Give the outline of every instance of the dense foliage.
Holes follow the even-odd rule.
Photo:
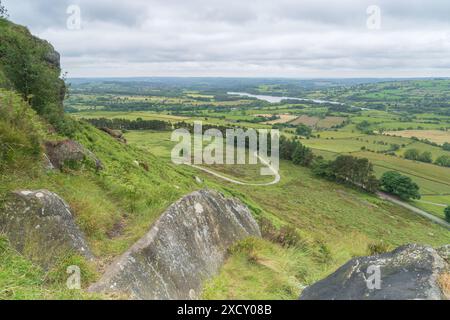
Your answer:
[[[120,130],[156,130],[160,131],[171,130],[172,126],[170,122],[163,121],[159,120],[143,120],[142,118],[138,118],[135,120],[122,119],[116,118],[112,119],[102,118],[96,119],[82,119],[87,122],[88,122],[98,128],[106,128]]]
[[[315,174],[337,182],[351,184],[359,187],[371,192],[375,192],[378,187],[378,181],[373,173],[373,166],[367,158],[358,158],[348,155],[341,155],[332,161],[326,161],[320,158],[318,158],[314,164],[313,169]]]
[[[399,173],[395,171],[389,171],[385,172],[381,178],[380,183],[382,190],[392,194],[396,195],[405,200],[412,199],[420,199],[419,186],[415,183],[410,178]]]
[[[25,101],[29,103],[38,114],[43,116],[52,123],[58,126],[63,119],[63,110],[62,103],[65,93],[65,87],[64,82],[60,77],[59,55],[48,42],[39,39],[31,35],[27,28],[13,24],[5,19],[0,18],[0,87],[17,91]]]
[[[445,208],[444,211],[445,217],[448,222],[450,222],[450,206],[449,206]]]
[[[35,113],[18,95],[0,88],[0,172],[4,171],[6,167],[14,166],[21,169],[25,166],[24,161],[31,162],[35,161],[40,158],[41,147],[40,146],[40,136],[41,126]]]

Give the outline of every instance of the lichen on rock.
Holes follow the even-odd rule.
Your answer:
[[[81,255],[88,259],[92,259],[93,255],[88,246],[82,233],[75,222],[69,206],[57,195],[47,190],[39,190],[35,191],[25,190],[12,192],[0,208],[0,231],[5,234],[14,248],[34,262],[45,268],[49,267],[54,263],[63,255],[67,255],[71,252]]]
[[[237,200],[232,198],[226,198],[220,193],[210,190],[202,190],[190,194],[170,206],[143,238],[108,267],[104,275],[99,282],[91,286],[90,291],[124,294],[135,299],[194,299],[199,297],[203,282],[217,273],[222,265],[226,256],[227,249],[235,242],[251,236],[260,237],[259,227],[247,207]]]
[[[445,299],[445,294],[439,281],[441,275],[449,273],[450,269],[448,261],[448,246],[436,250],[431,247],[417,244],[409,244],[398,248],[391,252],[373,256],[352,259],[328,277],[306,288],[300,296],[300,300],[408,300],[413,299],[434,300]],[[379,268],[379,288],[367,284],[375,280],[374,273],[368,271],[371,266]]]
[[[90,162],[97,170],[101,170],[104,168],[102,163],[93,153],[82,146],[82,145],[75,141],[66,139],[68,140],[56,141],[49,141],[45,142],[45,146],[46,152],[51,163],[55,168],[61,169],[65,167],[77,167],[82,165],[84,161]]]

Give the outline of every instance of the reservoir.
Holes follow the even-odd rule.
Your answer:
[[[242,92],[227,92],[227,94],[231,95],[235,95],[248,97],[252,97],[257,99],[266,101],[270,103],[279,103],[283,100],[287,99],[292,100],[297,100],[301,101],[312,102],[322,104],[326,103],[338,105],[343,105],[343,103],[332,101],[323,100],[315,99],[297,98],[295,97],[277,96],[263,95],[258,95]]]

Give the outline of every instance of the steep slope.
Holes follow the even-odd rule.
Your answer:
[[[32,36],[27,29],[0,18],[0,206],[13,190],[49,190],[64,199],[72,209],[76,222],[84,234],[93,254],[98,257],[97,268],[126,250],[147,231],[150,226],[173,201],[200,187],[192,176],[158,161],[156,157],[150,156],[135,148],[118,141],[106,133],[98,130],[89,125],[63,117],[62,99],[64,95],[64,82],[60,79],[59,56],[48,43]],[[68,135],[102,162],[103,171],[82,162],[79,166],[65,166],[59,170],[49,170],[44,153],[46,141],[65,141]],[[1,284],[0,297],[17,298],[16,293],[20,291],[26,297],[28,283],[13,278]],[[2,239],[2,245],[8,253],[0,256],[0,269],[5,273],[14,272],[14,264],[21,259],[6,241]],[[41,270],[36,273],[42,276],[39,281],[44,288],[41,297],[46,297],[45,280],[50,276]],[[60,268],[60,285],[65,287],[66,271],[60,264],[48,269]],[[88,263],[79,262],[83,274],[92,272]],[[72,259],[61,258],[62,264],[73,264]],[[37,290],[30,288],[30,295],[36,297]],[[76,261],[83,260],[77,256]]]

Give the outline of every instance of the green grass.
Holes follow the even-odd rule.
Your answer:
[[[230,250],[231,256],[217,277],[206,283],[203,292],[203,299],[226,299],[230,300],[245,299],[263,300],[268,299],[279,299],[292,300],[297,299],[304,283],[309,283],[316,277],[313,272],[317,272],[317,266],[312,255],[305,250],[300,250],[296,248],[284,249],[273,243],[266,240],[256,239],[248,239],[236,245]]]
[[[221,190],[227,194],[238,197],[247,204],[258,218],[267,217],[277,226],[288,225],[295,227],[306,245],[299,248],[285,248],[266,240],[256,240],[250,245],[252,250],[242,250],[232,251],[220,274],[207,284],[203,294],[205,298],[214,299],[293,299],[297,297],[302,286],[307,285],[322,278],[353,257],[368,254],[368,246],[381,240],[391,247],[413,242],[424,243],[436,246],[447,243],[450,239],[448,231],[404,209],[367,194],[317,178],[307,169],[281,161],[281,181],[278,185],[260,187],[242,186],[223,181],[208,174],[190,168],[186,168],[202,178],[209,187]],[[146,143],[145,149],[155,153],[160,159],[168,159],[171,147],[167,140],[168,135],[155,132],[138,133],[128,132],[128,137],[131,144]],[[246,172],[223,170],[237,178],[258,174],[250,169]],[[319,242],[331,253],[325,260],[321,256]],[[157,143],[162,138],[165,143]],[[152,147],[160,144],[160,148]]]
[[[106,169],[97,174],[87,168],[80,171],[58,172],[45,173],[40,168],[36,169],[34,178],[30,179],[28,172],[17,171],[4,177],[0,192],[5,193],[9,190],[22,189],[46,189],[55,192],[65,199],[72,208],[79,224],[86,234],[90,245],[98,256],[108,258],[124,251],[147,231],[149,227],[167,207],[171,203],[187,193],[197,188],[193,177],[151,155],[133,147],[117,142],[104,133],[84,123],[79,130],[76,139],[95,154],[103,163]],[[122,235],[112,239],[108,235],[118,223],[126,224]],[[135,165],[135,161],[145,162],[149,167],[148,173],[141,167]]]
[[[87,242],[98,259],[96,267],[109,262],[127,249],[146,233],[151,225],[171,203],[188,193],[199,188],[192,174],[159,159],[151,154],[117,141],[106,134],[85,123],[74,124],[76,128],[74,138],[98,157],[104,165],[104,170],[98,172],[86,165],[77,171],[66,168],[62,171],[45,172],[41,158],[40,140],[46,139],[55,140],[64,138],[55,134],[49,134],[43,122],[43,129],[35,129],[30,123],[40,123],[39,118],[33,113],[27,114],[22,111],[22,116],[11,121],[7,115],[0,119],[0,128],[11,128],[6,137],[8,143],[20,142],[24,149],[15,148],[15,153],[11,155],[12,162],[2,162],[2,170],[0,176],[0,200],[12,190],[35,189],[47,189],[59,195],[70,205],[76,221],[86,236]],[[29,281],[23,284],[23,291],[13,289],[17,285],[20,289],[22,284],[14,283],[16,275],[11,275],[11,284],[5,284],[5,295],[12,299],[28,298],[59,298],[65,296],[59,294],[52,284],[44,279],[48,275],[28,264],[25,259],[11,253],[4,257],[0,263],[1,273],[19,272],[23,269],[16,270],[16,263],[25,265],[23,270],[30,270],[31,275]],[[29,107],[13,95],[12,110],[25,110]],[[146,163],[149,168],[148,172],[141,166],[135,164],[136,161]],[[6,135],[2,135],[0,142],[4,141]],[[37,296],[39,290],[43,292],[41,296]],[[34,280],[37,287],[32,286]],[[28,131],[21,128],[29,128]]]
[[[69,276],[66,271],[68,266],[73,265],[79,266],[81,271],[81,278],[82,286],[86,287],[86,284],[96,276],[93,268],[82,259],[73,257],[62,260],[51,270],[45,271],[39,267],[34,265],[18,253],[12,249],[5,237],[0,235],[0,300],[26,300],[49,299],[98,299],[102,297],[89,294],[82,290],[72,290],[67,288],[66,281]]]
[[[420,200],[414,200],[413,202],[414,206],[415,206],[426,211],[435,215],[440,218],[445,219],[445,215],[444,212],[445,206],[450,206],[450,196],[448,195],[436,196],[430,196],[424,195],[426,196],[422,196]]]
[[[87,124],[76,124],[75,138],[102,160],[105,169],[98,173],[87,166],[78,171],[45,172],[38,160],[30,161],[30,150],[26,149],[14,160],[15,166],[1,174],[0,196],[17,189],[46,189],[55,192],[65,199],[72,208],[76,219],[98,259],[92,270],[82,259],[61,257],[60,262],[47,272],[34,266],[3,242],[4,254],[0,256],[0,289],[0,298],[23,299],[36,299],[89,298],[85,293],[68,291],[62,286],[65,267],[69,262],[84,265],[85,286],[99,276],[93,271],[121,254],[146,233],[151,225],[171,203],[193,190],[205,187],[217,189],[230,196],[238,197],[249,206],[256,218],[267,218],[277,227],[288,225],[294,228],[302,240],[299,246],[287,248],[265,239],[243,241],[230,250],[229,257],[220,274],[206,284],[203,295],[209,299],[296,299],[302,287],[322,278],[353,257],[367,254],[368,245],[382,241],[390,247],[415,242],[436,246],[448,243],[450,239],[448,231],[404,209],[354,189],[319,179],[308,169],[296,166],[283,160],[280,165],[281,183],[262,187],[237,185],[227,182],[191,167],[173,165],[170,160],[170,152],[175,142],[170,141],[170,132],[135,131],[127,132],[128,145],[123,144]],[[317,151],[329,159],[337,152],[353,152],[374,162],[377,174],[393,169],[412,176],[426,193],[446,193],[450,184],[448,169],[369,152],[360,152],[362,145],[378,151],[388,148],[385,144],[378,144],[379,139],[389,143],[405,142],[404,138],[362,135],[349,126],[339,131],[322,131],[320,139],[302,140],[309,146],[323,150]],[[256,166],[213,166],[214,170],[239,180],[266,181],[266,177],[260,177]],[[171,115],[142,112],[130,113],[82,112],[77,117],[85,115],[115,117],[144,117],[175,120]],[[19,140],[32,143],[35,135],[48,139],[63,138],[34,128],[31,135],[18,136]],[[230,124],[228,119],[208,118],[208,123]],[[135,164],[136,161],[147,163],[149,171]],[[201,185],[195,182],[194,175],[205,181]],[[437,201],[432,195],[423,200]],[[430,207],[425,203],[418,203],[419,207]],[[444,196],[438,201],[448,201],[448,197]],[[436,207],[431,212],[439,214]],[[113,233],[119,227],[118,235]]]

